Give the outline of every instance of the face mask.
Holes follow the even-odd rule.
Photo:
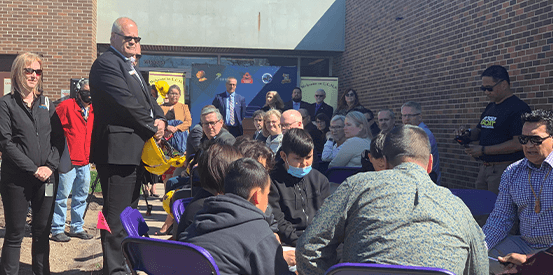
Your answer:
[[[308,174],[309,174],[313,167],[309,166],[302,168],[294,167],[289,164],[286,158],[286,162],[289,167],[287,171],[289,174],[293,176],[298,178],[302,178]]]
[[[81,90],[80,92],[79,90],[79,95],[81,100],[85,103],[90,103],[91,101],[90,91],[85,90]]]

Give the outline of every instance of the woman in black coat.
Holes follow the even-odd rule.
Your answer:
[[[1,169],[0,192],[3,201],[6,227],[5,237],[2,249],[0,274],[18,274],[21,244],[25,231],[26,217],[30,201],[32,209],[32,266],[33,274],[50,274],[49,257],[49,236],[57,186],[55,173],[58,167],[65,142],[61,125],[54,106],[42,91],[42,60],[38,55],[31,53],[25,53],[20,55],[14,60],[11,72],[12,91],[0,99],[0,149],[3,159]]]

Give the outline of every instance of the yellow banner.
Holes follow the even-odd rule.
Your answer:
[[[149,71],[149,84],[152,85],[156,82],[161,80],[166,81],[169,86],[176,85],[181,89],[181,96],[178,102],[185,104],[185,77],[183,73],[158,72]],[[163,104],[163,99],[160,95],[157,100],[158,104]]]

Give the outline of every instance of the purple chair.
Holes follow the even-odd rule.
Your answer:
[[[125,230],[128,235],[132,237],[137,237],[144,236],[149,237],[148,232],[149,228],[145,221],[143,217],[138,210],[131,207],[126,207],[120,215],[120,219]]]
[[[462,200],[470,210],[473,216],[488,215],[493,211],[497,197],[495,193],[487,190],[465,189],[450,189],[451,192]]]
[[[402,274],[417,275],[454,275],[456,274],[444,269],[438,268],[426,267],[408,266],[390,265],[366,263],[341,263],[333,266],[326,271],[325,275],[370,275],[374,274],[396,275]]]
[[[191,197],[189,198],[185,198],[179,199],[173,202],[172,208],[172,212],[175,222],[178,224],[183,213],[184,213],[186,206],[190,203],[193,198]]]
[[[135,275],[137,271],[142,271],[150,275],[162,274],[166,275],[171,274],[216,275],[220,274],[217,266],[213,258],[208,251],[198,246],[192,244],[181,242],[141,237],[128,237],[123,240],[122,244],[123,252],[129,266]]]
[[[327,170],[325,174],[329,181],[330,182],[337,183],[339,184],[346,180],[349,177],[357,173],[361,170],[362,167],[332,167]]]

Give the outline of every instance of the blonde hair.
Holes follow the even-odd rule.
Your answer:
[[[23,91],[29,89],[26,84],[26,75],[23,69],[29,66],[36,61],[38,61],[40,65],[40,69],[44,68],[43,67],[42,60],[40,56],[34,53],[27,52],[17,56],[12,65],[11,72],[11,80],[12,86],[11,91],[13,92],[18,91],[23,97]],[[44,74],[44,73],[38,78],[38,83],[32,92],[36,98],[41,92]]]
[[[355,111],[351,111],[346,115],[346,119],[350,119],[357,127],[361,127],[362,128],[357,135],[357,137],[364,138],[368,138],[372,139],[373,138],[370,130],[370,127],[366,118],[361,112]]]
[[[279,122],[279,128],[280,126],[280,121],[281,115],[280,111],[279,111],[275,109],[271,109],[268,111],[264,113],[263,120],[264,121],[262,131],[265,136],[269,136],[271,135],[267,128],[268,123],[266,123],[266,120],[270,119],[270,116],[275,115],[277,118]]]

